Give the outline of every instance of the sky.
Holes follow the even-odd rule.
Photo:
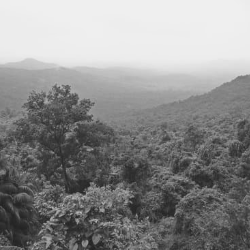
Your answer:
[[[0,0],[0,63],[23,60],[25,58],[34,58],[47,62],[52,62],[67,66],[84,65],[130,65],[160,67],[164,68],[168,65],[192,64],[217,60],[250,60],[250,0],[244,0]]]

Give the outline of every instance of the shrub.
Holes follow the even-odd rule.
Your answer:
[[[109,187],[103,187],[99,188],[91,184],[85,195],[78,193],[71,195],[67,195],[62,202],[55,208],[49,221],[44,224],[41,233],[41,240],[34,245],[33,249],[38,249],[42,247],[49,249],[68,249],[72,250],[81,249],[156,249],[157,246],[154,239],[151,234],[147,233],[147,229],[150,224],[146,221],[131,220],[128,205],[131,196],[130,192],[119,187],[113,190]]]

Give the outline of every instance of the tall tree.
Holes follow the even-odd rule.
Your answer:
[[[70,156],[72,152],[68,144],[73,143],[69,140],[70,135],[79,123],[87,123],[92,121],[92,115],[89,114],[89,110],[95,104],[88,99],[79,100],[79,96],[75,93],[71,93],[71,87],[68,85],[61,85],[63,86],[54,85],[49,93],[43,92],[38,93],[33,90],[27,100],[23,107],[27,110],[27,116],[17,121],[17,131],[22,138],[28,142],[32,141],[36,141],[44,150],[52,152],[58,157],[63,173],[66,191],[68,192],[70,187],[70,181],[66,171]]]

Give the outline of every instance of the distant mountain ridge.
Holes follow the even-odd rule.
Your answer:
[[[80,66],[71,68],[67,67],[69,69],[77,71],[83,74],[85,78],[92,79],[95,81],[105,82],[116,87],[118,84],[123,86],[151,91],[170,90],[168,89],[200,92],[204,92],[209,90],[218,85],[222,81],[215,81],[212,79],[206,79],[202,78],[186,73],[182,73],[160,72],[155,70],[149,69],[144,69],[124,67],[117,67],[99,68],[83,66]],[[42,62],[32,58],[27,58],[23,60],[18,62],[12,62],[0,65],[0,68],[8,68],[17,69],[34,70],[57,69],[61,67],[56,64],[52,63],[48,63]]]
[[[92,110],[93,114],[100,119],[107,120],[125,113],[130,110],[135,110],[153,107],[160,104],[182,99],[186,98],[194,93],[190,91],[179,91],[171,90],[149,91],[130,83],[134,83],[134,78],[129,80],[114,80],[96,75],[88,74],[84,74],[72,69],[60,67],[51,69],[37,70],[30,70],[0,67],[0,111],[7,107],[20,110],[20,108],[27,99],[29,94],[32,90],[39,91],[47,91],[56,83],[60,85],[65,84],[72,86],[72,91],[77,92],[81,98],[89,98],[96,103]]]
[[[66,68],[40,62],[34,59],[27,59],[18,63],[17,67],[27,67],[28,69],[9,67],[6,65],[13,66],[13,64],[6,64],[0,67],[0,110],[8,107],[16,109],[20,109],[21,105],[27,100],[28,95],[32,90],[39,91],[43,90],[46,91],[54,84],[67,84],[72,86],[72,90],[78,93],[81,98],[89,98],[96,103],[92,111],[98,118],[113,121],[120,124],[137,124],[146,126],[167,121],[168,122],[178,122],[183,125],[193,121],[199,117],[208,117],[208,119],[213,119],[226,113],[240,113],[250,116],[250,75],[236,77],[233,81],[225,83],[206,94],[189,97],[199,93],[198,89],[199,85],[206,84],[199,79],[186,74],[173,74],[165,75],[149,71],[125,68],[114,68],[102,69],[87,67]],[[36,65],[39,69],[30,69]],[[192,90],[196,85],[197,91]],[[50,68],[42,69],[45,66]]]
[[[42,62],[32,58],[27,58],[23,60],[18,62],[12,62],[0,65],[0,67],[9,68],[21,69],[32,70],[41,70],[54,68],[58,68],[59,66],[53,63],[48,63]]]

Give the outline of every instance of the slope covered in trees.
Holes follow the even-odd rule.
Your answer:
[[[14,244],[30,249],[68,249],[72,250],[85,249],[108,249],[215,250],[246,250],[250,248],[250,161],[250,123],[248,113],[250,105],[248,100],[250,81],[249,76],[243,76],[223,85],[204,95],[190,98],[182,102],[165,105],[141,113],[138,119],[134,117],[124,121],[128,122],[126,126],[113,128],[99,121],[92,121],[90,113],[91,101],[84,99],[80,101],[78,95],[72,92],[70,87],[56,85],[48,92],[32,92],[25,104],[27,110],[23,117],[14,123],[1,138],[1,156],[4,160],[0,172],[5,180],[0,183],[0,209],[8,214],[9,222],[0,217],[0,231]],[[12,236],[14,224],[21,228],[21,210],[34,207],[34,223],[28,227],[25,235],[17,243]],[[16,169],[17,177],[10,179],[6,177],[9,169]],[[20,191],[27,194],[20,205]],[[34,192],[34,198],[28,198]]]
[[[42,91],[48,91],[55,83],[64,84],[70,84],[73,90],[77,92],[82,98],[87,97],[96,103],[91,111],[95,116],[106,120],[131,110],[137,110],[151,107],[165,103],[186,98],[196,92],[189,90],[171,90],[170,87],[163,89],[148,89],[144,86],[157,82],[157,78],[155,77],[149,79],[129,73],[121,76],[116,74],[117,70],[111,71],[108,76],[104,73],[100,75],[97,71],[90,73],[87,72],[83,73],[73,69],[59,67],[41,70],[30,70],[11,68],[0,68],[0,110],[7,108],[15,109],[20,111],[22,105],[28,97],[30,90]],[[175,83],[176,79],[172,78],[170,84]],[[164,84],[168,82],[163,80]]]
[[[249,117],[250,106],[250,102],[248,97],[250,92],[250,75],[240,76],[230,82],[222,84],[222,85],[205,94],[191,97],[185,100],[162,105],[154,108],[136,112],[122,119],[118,118],[116,123],[128,126],[152,126],[166,122],[170,124],[181,125],[179,126],[186,125],[193,122],[204,123],[204,121],[211,123],[216,120],[225,118],[227,116]]]

